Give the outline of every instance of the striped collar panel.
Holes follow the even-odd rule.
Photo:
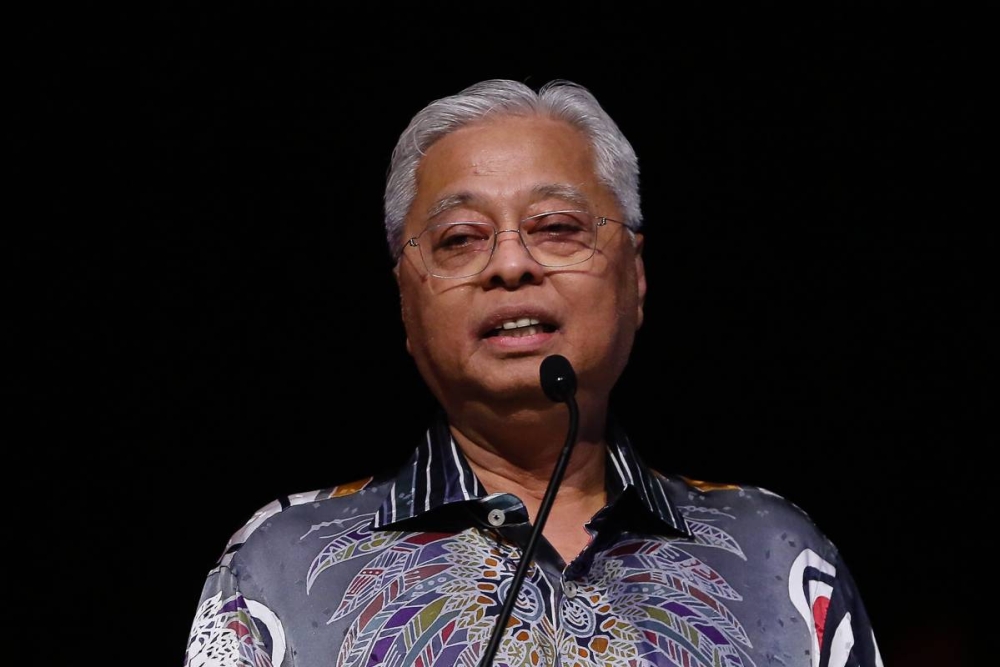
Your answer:
[[[409,524],[420,518],[443,514],[454,515],[457,508],[486,502],[491,498],[470,467],[466,458],[452,436],[445,418],[440,415],[426,432],[423,440],[399,471],[373,521],[372,528],[390,530],[405,522]],[[605,481],[609,506],[628,496],[655,524],[672,532],[691,535],[684,520],[667,494],[666,479],[647,466],[635,450],[625,432],[612,420],[608,430],[608,455]]]

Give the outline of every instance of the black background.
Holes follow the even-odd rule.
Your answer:
[[[651,464],[692,478],[760,484],[802,505],[840,548],[865,597],[887,666],[959,664],[969,659],[978,534],[978,445],[993,445],[996,431],[986,426],[992,292],[983,285],[995,251],[989,211],[972,204],[983,177],[974,157],[984,132],[976,99],[986,82],[974,76],[977,18],[931,5],[747,6],[650,13],[607,7],[455,4],[403,11],[380,5],[354,8],[217,4],[211,8],[151,3],[139,9],[79,8],[12,20],[11,105],[21,112],[6,132],[14,154],[13,192],[27,195],[13,226],[27,241],[8,246],[15,273],[9,284],[26,338],[14,350],[28,372],[9,376],[29,427],[10,447],[11,515],[29,549],[12,579],[27,601],[19,615],[43,652],[105,664],[180,665],[203,579],[233,530],[276,496],[333,485],[402,460],[422,433],[432,406],[406,353],[381,222],[381,200],[389,153],[410,116],[426,103],[486,77],[508,77],[537,86],[553,77],[573,79],[593,90],[635,145],[641,165],[649,289],[644,326],[615,398],[616,409]]]

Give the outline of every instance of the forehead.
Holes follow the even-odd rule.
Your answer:
[[[411,210],[411,221],[430,219],[446,202],[474,208],[523,208],[541,200],[573,195],[579,201],[565,202],[604,208],[611,194],[598,181],[592,147],[582,132],[566,122],[539,116],[503,116],[468,125],[445,136],[429,148],[417,171],[417,195]]]

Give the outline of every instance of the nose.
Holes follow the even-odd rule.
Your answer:
[[[538,283],[544,275],[544,268],[532,258],[523,242],[518,229],[503,229],[496,232],[496,246],[489,263],[481,275],[489,284],[507,287],[515,287],[522,284],[531,284]]]

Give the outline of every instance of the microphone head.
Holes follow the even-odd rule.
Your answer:
[[[553,402],[565,402],[575,394],[577,383],[575,373],[569,361],[561,355],[555,354],[544,358],[540,366],[540,381],[544,392]]]

